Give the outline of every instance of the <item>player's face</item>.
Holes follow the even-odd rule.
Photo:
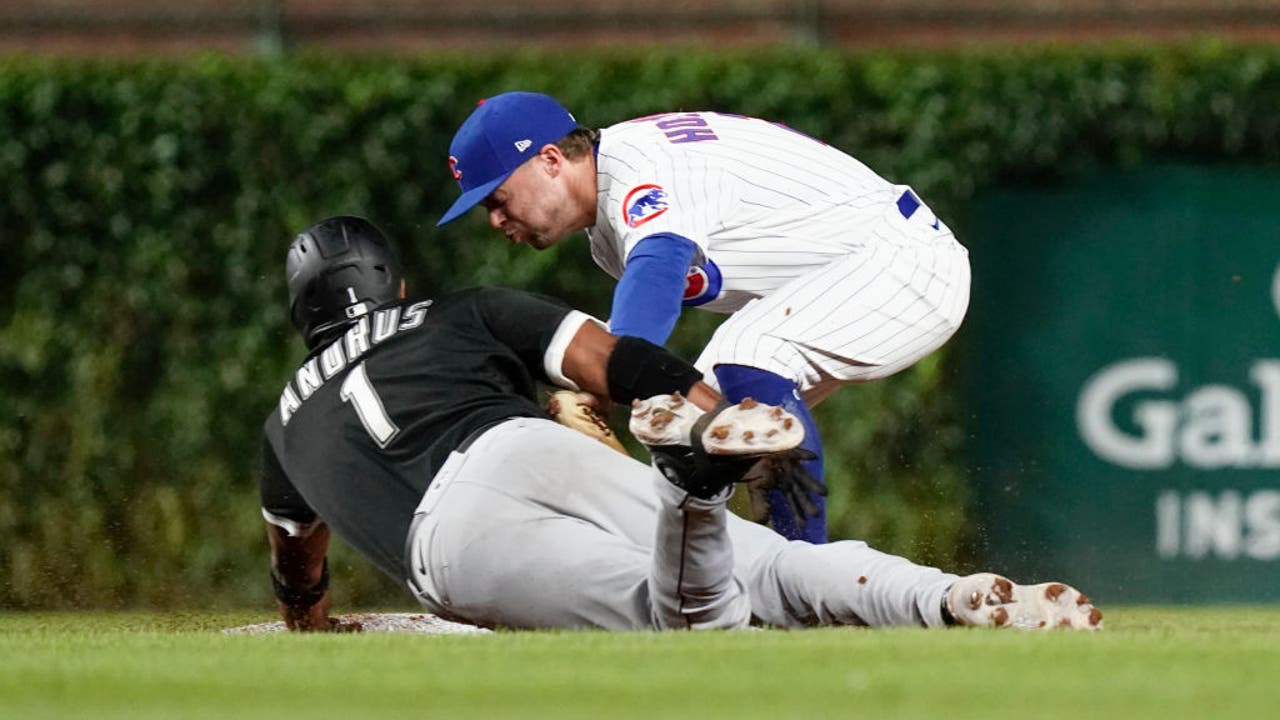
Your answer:
[[[567,234],[577,229],[574,222],[576,216],[562,174],[548,172],[545,157],[537,156],[522,165],[481,203],[488,212],[490,225],[505,234],[508,239],[540,250],[550,247]]]

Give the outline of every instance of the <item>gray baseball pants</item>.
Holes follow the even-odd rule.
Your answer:
[[[442,616],[481,625],[522,628],[691,629],[743,627],[755,621],[784,628],[824,625],[942,626],[941,599],[956,576],[875,550],[856,540],[817,545],[785,539],[770,529],[727,512],[724,497],[708,501],[688,496],[650,467],[549,419],[516,418],[493,427],[443,465],[420,504],[407,542],[411,590],[427,609]]]

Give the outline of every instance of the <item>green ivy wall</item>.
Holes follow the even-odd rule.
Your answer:
[[[497,282],[559,295],[585,310],[606,315],[612,281],[594,267],[581,237],[543,254],[511,247],[474,216],[440,231],[433,225],[456,192],[444,163],[449,137],[479,97],[514,88],[552,92],[590,126],[675,108],[724,110],[776,119],[845,149],[895,181],[910,184],[964,236],[966,201],[988,186],[1061,181],[1099,168],[1169,159],[1274,163],[1280,158],[1280,51],[1209,43],[1192,46],[884,54],[668,52],[639,55],[509,55],[480,62],[446,54],[409,60],[300,58],[274,62],[207,57],[184,62],[60,62],[8,57],[0,65],[0,608],[270,606],[265,539],[255,497],[260,424],[302,350],[287,326],[281,267],[291,233],[323,215],[358,212],[375,220],[399,242],[419,293]],[[845,389],[818,410],[828,450],[833,535],[861,538],[914,559],[964,570],[974,566],[963,409],[958,403],[959,371],[946,348],[909,371],[882,383]],[[338,605],[403,605],[408,596],[341,545],[335,554],[335,592]],[[682,321],[672,345],[690,358],[717,322],[709,313],[690,313]]]

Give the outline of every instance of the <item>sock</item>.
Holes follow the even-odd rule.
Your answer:
[[[749,397],[763,403],[779,406],[796,416],[804,426],[805,438],[800,447],[812,452],[817,456],[804,464],[805,469],[820,483],[824,483],[823,456],[820,437],[810,411],[800,396],[795,383],[784,377],[759,368],[732,364],[715,365],[714,372],[724,396],[728,401],[735,403]],[[819,516],[807,518],[803,528],[797,526],[787,502],[781,492],[771,489],[767,494],[771,527],[789,540],[803,540],[815,543],[825,543],[827,538],[825,498],[813,494],[812,499],[819,508]]]
[[[949,603],[949,594],[952,586],[948,586],[942,595],[941,606],[941,615],[945,626],[954,626],[959,624],[959,622],[952,612]]]

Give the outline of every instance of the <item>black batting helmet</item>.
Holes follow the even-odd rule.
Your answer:
[[[291,322],[304,338],[308,347],[314,347],[326,332],[345,325],[376,308],[401,297],[403,270],[388,240],[379,229],[366,219],[352,216],[336,216],[319,221],[298,234],[289,247],[286,262],[286,278],[289,295]]]

